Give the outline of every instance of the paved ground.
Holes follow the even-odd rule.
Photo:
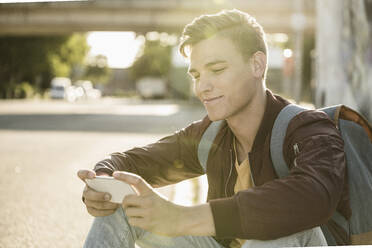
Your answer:
[[[203,116],[204,112],[200,106],[166,101],[156,101],[149,103],[138,101],[118,99],[106,99],[96,102],[82,102],[73,104],[56,101],[0,101],[0,164],[2,172],[0,176],[0,247],[81,247],[92,220],[91,216],[87,214],[80,199],[84,185],[76,176],[77,170],[81,168],[90,168],[99,160],[111,152],[124,150],[136,146],[155,141],[166,134],[170,133]],[[186,201],[192,194],[185,197],[176,196],[174,200],[179,202]],[[167,188],[162,191],[168,195],[173,189]],[[189,187],[187,183],[177,187]]]

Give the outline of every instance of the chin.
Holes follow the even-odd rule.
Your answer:
[[[217,121],[226,119],[224,117],[224,116],[212,113],[209,113],[208,111],[208,118],[212,121]]]

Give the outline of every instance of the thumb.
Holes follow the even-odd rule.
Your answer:
[[[95,177],[96,175],[96,173],[92,170],[84,169],[82,169],[77,172],[78,177],[84,182],[85,182],[85,179],[89,178],[91,179]]]
[[[153,191],[151,186],[142,178],[139,176],[135,174],[126,172],[121,172],[117,171],[113,173],[113,177],[118,180],[122,181],[129,184],[133,186],[139,194],[139,195],[143,195],[145,194]]]

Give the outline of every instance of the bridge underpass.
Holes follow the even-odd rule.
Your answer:
[[[223,9],[229,9],[236,8],[249,13],[256,17],[267,33],[284,33],[291,34],[293,30],[293,17],[296,12],[295,5],[295,0],[267,0],[263,1],[258,0],[144,0],[101,0],[97,1],[56,2],[0,4],[0,35],[58,34],[76,32],[99,31],[134,31],[138,33],[144,33],[150,31],[164,31],[170,33],[180,33],[184,25],[188,23],[196,17],[206,13],[211,14]],[[315,1],[304,1],[303,14],[306,19],[306,29],[314,31],[315,21]]]

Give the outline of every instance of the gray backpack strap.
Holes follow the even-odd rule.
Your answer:
[[[198,159],[204,170],[204,172],[206,172],[208,157],[210,149],[217,134],[223,121],[224,120],[219,120],[221,121],[216,121],[211,123],[204,133],[200,141],[198,148]]]
[[[273,126],[271,140],[270,145],[270,149],[271,157],[275,171],[280,178],[287,176],[289,174],[289,170],[287,165],[284,159],[283,150],[283,146],[287,128],[289,124],[293,117],[294,117],[298,114],[306,109],[300,106],[292,104],[289,104],[281,110],[276,119]]]

